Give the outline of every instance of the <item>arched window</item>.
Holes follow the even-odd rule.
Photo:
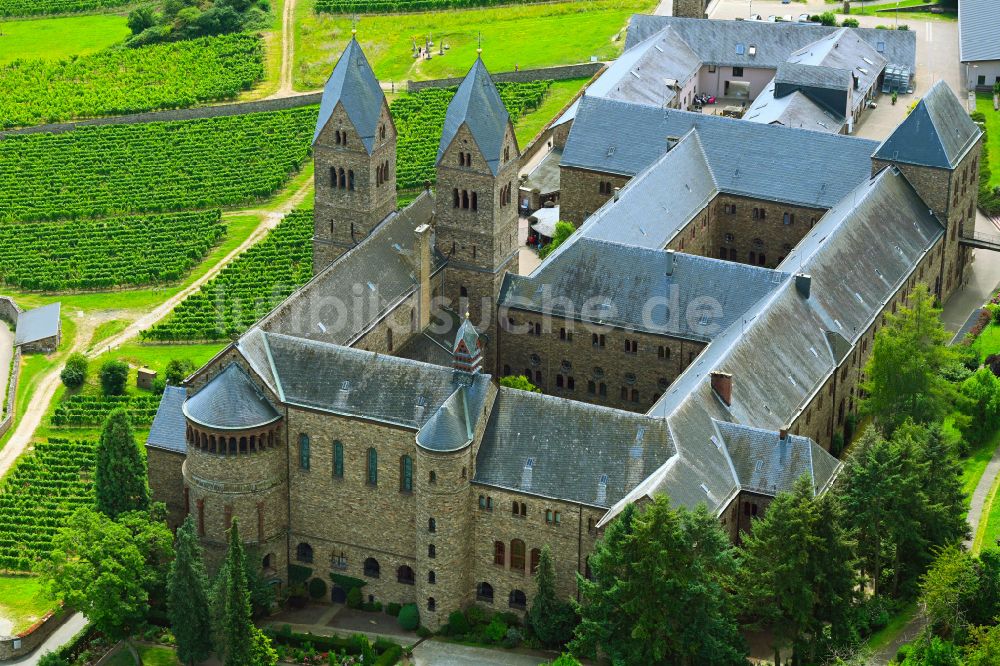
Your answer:
[[[519,515],[519,504],[517,501],[513,501],[512,504],[512,514],[516,516]]]
[[[428,547],[428,558],[432,559],[436,558],[436,548],[435,544],[429,544]]]
[[[436,602],[434,598],[430,596],[427,600],[427,609],[432,612],[436,610]]]
[[[381,139],[385,139],[386,137],[386,128],[384,124],[383,124],[381,125],[380,126],[380,131],[379,129]]]
[[[467,190],[462,190],[462,209],[469,209],[469,195]]]
[[[436,484],[436,472],[432,470],[432,471],[429,472],[428,477],[428,482],[431,484]]]
[[[494,599],[494,591],[492,585],[486,582],[479,582],[476,587],[476,596],[477,600],[489,603],[493,603]]]
[[[386,337],[387,351],[391,353],[393,350],[393,333],[390,327],[386,332]]]
[[[461,166],[465,166],[465,154],[464,152],[460,152],[458,156],[459,160],[458,159],[460,167]]]
[[[338,146],[342,143],[342,134],[340,130],[337,130],[335,134],[335,142]]]
[[[538,568],[540,559],[540,549],[536,548],[532,548],[530,552],[530,571],[533,575],[537,573]]]
[[[308,435],[302,432],[299,437],[299,457],[300,469],[309,471],[310,467],[310,439]]]
[[[238,447],[237,441],[235,437],[229,437],[228,452],[231,453],[237,453],[237,445]]]
[[[475,211],[476,210],[478,210],[477,195],[477,194],[474,190],[471,194],[471,209]]]
[[[380,566],[378,561],[374,558],[368,558],[364,561],[363,570],[365,576],[375,578],[379,578],[380,574]]]
[[[308,563],[313,563],[313,549],[310,544],[303,542],[297,545],[296,550],[296,559],[301,562]]]
[[[408,493],[413,491],[413,467],[412,458],[408,455],[403,455],[400,460],[400,491]]]
[[[348,170],[348,189],[352,191],[355,190],[355,179],[353,170]]]
[[[262,569],[271,569],[273,566],[274,557],[272,554],[268,554],[263,557],[262,562]]]
[[[435,571],[431,570],[429,571],[428,572],[428,583],[431,584],[436,584],[436,575]]]
[[[378,478],[377,469],[377,450],[373,447],[368,449],[367,458],[367,483],[372,486],[377,485]]]
[[[415,575],[413,569],[406,565],[401,565],[397,571],[397,582],[407,585],[415,585]]]
[[[514,609],[523,610],[526,608],[526,596],[523,591],[515,589],[511,591],[509,598],[509,607]]]
[[[428,531],[432,533],[436,533],[436,523],[435,519],[432,517],[428,519]]]
[[[343,190],[346,186],[346,177],[345,172],[343,168],[339,168],[338,172],[339,176],[339,188]]]
[[[510,569],[520,571],[523,573],[525,569],[525,545],[523,541],[519,539],[515,539],[511,541],[510,548],[511,552],[510,565]]]
[[[344,447],[342,442],[336,439],[333,443],[333,451],[332,472],[334,478],[343,478],[344,472],[344,462],[343,458],[344,454]]]
[[[505,566],[505,543],[502,541],[494,541],[494,565]]]
[[[453,188],[453,208],[460,208],[460,197],[459,192],[457,188]]]
[[[329,172],[330,170],[330,181],[332,189],[336,189],[338,184],[337,168],[331,166]]]

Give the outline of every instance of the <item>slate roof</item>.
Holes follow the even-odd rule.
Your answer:
[[[779,65],[774,79],[777,84],[788,83],[798,85],[844,91],[849,90],[854,83],[850,71],[843,69],[820,65],[801,64],[790,62],[784,62]]]
[[[867,179],[871,171],[870,157],[878,145],[873,141],[800,129],[745,122],[741,120],[670,109],[663,109],[588,96],[583,99],[567,140],[561,165],[629,176],[633,176],[655,162],[668,148],[667,137],[681,137],[694,127],[697,131],[704,155],[719,191],[745,196],[818,208],[830,208],[859,183]]]
[[[971,62],[993,60],[1000,60],[1000,9],[995,0],[958,0],[959,26],[960,60],[964,62]]]
[[[637,14],[632,16],[627,33],[626,50],[667,27],[672,27],[699,56],[705,65],[738,66],[756,68],[775,69],[793,53],[841,29],[808,23],[773,22],[734,20],[711,20]],[[912,73],[916,68],[916,37],[915,32],[864,28],[853,28],[852,32],[869,44],[891,64],[908,67]],[[756,46],[754,55],[750,55],[750,45]],[[742,55],[737,51],[740,44],[744,46]]]
[[[241,366],[235,363],[231,363],[183,403],[183,413],[191,420],[212,430],[241,430],[253,428],[273,423],[282,416],[260,391]]]
[[[419,287],[414,258],[415,229],[433,218],[433,196],[424,192],[404,210],[392,213],[367,237],[290,296],[255,326],[268,330],[338,344],[351,344],[376,323],[398,302]],[[435,247],[431,252],[431,270],[436,273],[447,261]]]
[[[562,156],[562,148],[554,147],[537,165],[520,185],[518,189],[532,191],[536,189],[542,195],[560,191],[560,181],[559,166]]]
[[[597,507],[610,507],[633,487],[666,462],[676,453],[666,421],[643,415],[525,391],[500,387],[478,452],[474,482],[482,484],[581,503]],[[530,458],[530,473],[524,470]]]
[[[814,493],[819,494],[831,480],[838,466],[837,461],[811,439],[791,434],[782,439],[779,432],[749,427],[722,421],[715,421],[719,434],[727,449],[741,488],[750,491],[759,491],[770,495],[790,491],[801,475],[808,475],[812,481]]]
[[[773,80],[768,86],[754,101],[743,116],[743,120],[758,123],[779,125],[835,134],[840,132],[846,122],[845,118],[835,116],[825,109],[815,103],[799,90],[779,98],[774,98],[775,86]]]
[[[529,276],[506,275],[498,301],[503,306],[636,330],[701,341],[709,340],[740,316],[756,302],[780,285],[788,275],[768,269],[671,251],[650,249],[579,237],[553,261],[547,261]],[[706,302],[718,307],[705,307]]]
[[[479,373],[472,375],[448,368],[332,344],[257,330],[239,340],[237,347],[259,374],[271,378],[272,388],[285,404],[366,419],[419,430],[456,390],[463,386],[469,414],[481,414],[489,390],[490,376]],[[434,442],[428,441],[424,445],[432,449]]]
[[[893,132],[878,148],[874,155],[878,159],[946,169],[953,168],[982,135],[980,128],[973,122],[949,86],[939,79]]]
[[[458,351],[460,342],[464,342],[466,351],[471,354],[475,353],[479,344],[479,335],[470,319],[467,316],[461,323],[451,349],[453,353]]]
[[[867,41],[861,37],[857,29],[849,28],[842,28],[793,53],[783,65],[807,65],[845,72],[857,79],[859,90],[866,91],[872,87],[888,63],[885,57],[880,53]],[[831,77],[827,84],[833,85],[833,75],[827,72],[823,77]],[[844,83],[843,75],[836,75],[841,77],[840,86]],[[847,85],[853,85],[852,80],[846,79]],[[778,67],[778,74],[782,72],[782,66]],[[817,72],[813,77],[821,76]]]
[[[183,405],[187,395],[187,388],[167,385],[164,390],[146,442],[148,446],[184,454],[186,450],[186,423],[183,412]]]
[[[374,147],[377,126],[385,97],[369,63],[356,39],[352,37],[324,87],[317,124],[313,139],[314,143],[331,116],[338,103],[341,103],[359,135],[368,153],[371,154]]]
[[[459,87],[447,110],[437,156],[436,164],[439,164],[446,150],[463,124],[467,125],[480,151],[495,176],[500,164],[503,141],[510,119],[509,114],[498,93],[490,75],[481,59],[477,59]]]
[[[60,330],[60,318],[61,304],[57,302],[19,313],[17,320],[14,344],[16,346],[27,344],[58,335]]]
[[[469,411],[469,403],[466,398],[466,388],[460,385],[431,416],[418,432],[415,438],[418,444],[431,450],[442,452],[459,450],[472,442],[479,413]]]

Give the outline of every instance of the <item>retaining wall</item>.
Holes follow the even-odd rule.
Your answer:
[[[65,609],[58,609],[44,617],[31,627],[17,636],[11,637],[0,637],[0,662],[15,659],[31,653],[49,637],[69,616],[70,612]]]
[[[11,370],[4,403],[5,408],[2,413],[3,418],[0,422],[0,438],[11,428],[16,411],[16,394],[20,368],[21,352],[20,347],[15,347],[13,352]],[[13,335],[16,328],[18,317],[22,310],[10,297],[0,296],[0,318],[9,324]],[[0,659],[4,648],[0,647]]]
[[[491,76],[494,82],[529,82],[539,80],[562,80],[578,78],[589,78],[605,67],[604,62],[591,62],[545,68],[525,69],[514,72],[505,72],[493,73]],[[465,77],[419,81],[407,81],[407,92],[414,92],[428,88],[454,87],[459,85]]]

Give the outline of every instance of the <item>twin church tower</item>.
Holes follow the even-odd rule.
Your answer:
[[[485,330],[493,329],[495,303],[505,271],[517,271],[518,247],[517,183],[520,153],[511,119],[481,58],[477,58],[448,107],[436,159],[436,183],[432,224],[437,249],[448,261],[440,295],[456,313],[466,312]],[[315,190],[313,253],[314,274],[318,273],[349,249],[362,242],[385,219],[396,212],[397,132],[385,95],[356,38],[352,37],[324,89],[313,146]]]

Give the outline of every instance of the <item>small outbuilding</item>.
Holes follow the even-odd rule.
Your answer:
[[[19,346],[23,353],[53,353],[58,347],[61,340],[60,303],[57,302],[20,313],[17,320],[15,336],[15,346]]]
[[[140,367],[137,372],[136,384],[138,389],[153,390],[153,384],[157,376],[157,372],[156,371],[146,367]]]

